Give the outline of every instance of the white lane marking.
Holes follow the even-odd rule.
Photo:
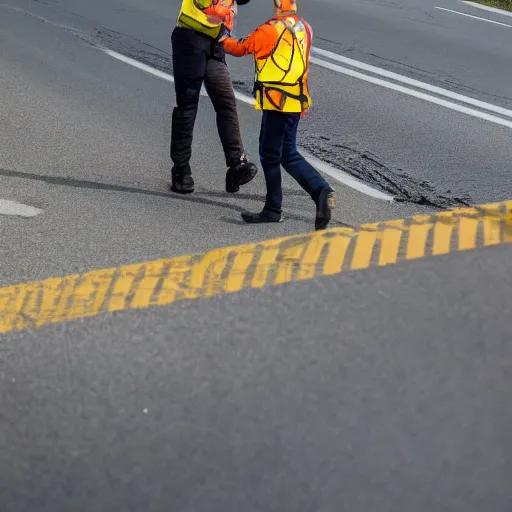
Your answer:
[[[446,108],[507,127],[512,129],[512,121],[507,120],[493,115],[482,112],[457,104],[408,88],[374,77],[360,73],[351,69],[345,68],[329,62],[311,56],[311,62],[318,65],[337,72],[356,78],[420,99],[442,106]]]
[[[506,16],[512,17],[512,12],[506,11],[502,9],[496,8],[489,6],[469,1],[465,1],[463,0],[463,3],[469,6],[484,10],[490,12]]]
[[[387,194],[374,189],[366,184],[347,173],[338,169],[337,169],[314,156],[308,152],[301,149],[303,156],[308,160],[310,164],[318,170],[330,176],[340,182],[362,193],[372,197],[386,201],[393,201],[393,197]]]
[[[440,7],[433,7],[436,9],[449,12],[452,13],[486,22],[506,27],[512,28],[512,25],[510,25],[485,18],[480,17],[468,14],[453,10]]]
[[[30,218],[39,215],[43,211],[28,205],[9,200],[0,199],[0,215],[13,216],[17,216],[21,217]]]
[[[375,66],[342,56],[332,52],[314,47],[313,54],[321,55],[325,57],[374,74],[378,75],[403,83],[449,98],[480,108],[484,110],[491,111],[508,117],[512,117],[512,111],[498,106],[469,97],[417,80],[406,77],[397,73],[391,72]]]
[[[173,76],[138,61],[116,52],[108,49],[102,49],[103,52],[112,57],[118,60],[137,68],[150,74],[157,77],[172,83],[175,81]]]
[[[369,186],[346,173],[301,150],[306,158],[314,167],[351,188],[369,196],[378,199],[386,201],[394,201],[393,197]],[[116,59],[152,75],[170,82],[174,82],[174,76],[151,67],[136,60],[125,56],[114,51],[106,49],[102,49],[103,52]],[[255,99],[251,97],[235,91],[235,95],[238,100],[250,105],[254,105]],[[202,89],[201,93],[206,96],[206,91]]]
[[[174,83],[174,77],[169,74],[147,65],[114,51],[107,49],[102,49],[103,52],[112,57],[152,75],[172,83]],[[254,104],[254,99],[250,98],[250,97],[235,91],[235,95],[238,100],[245,102],[253,102],[250,104]],[[203,86],[201,93],[203,96],[207,96],[206,91]]]

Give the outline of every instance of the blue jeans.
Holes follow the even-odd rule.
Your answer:
[[[259,143],[260,160],[263,168],[267,190],[265,209],[272,212],[281,214],[282,200],[281,165],[300,185],[311,197],[315,202],[319,196],[322,189],[331,188],[318,171],[310,165],[298,151],[296,143],[297,131],[300,119],[300,114],[291,114],[274,111],[263,111]]]

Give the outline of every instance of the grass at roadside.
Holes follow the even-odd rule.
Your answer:
[[[482,4],[497,8],[499,8],[507,10],[512,11],[512,0],[470,0],[474,2]]]

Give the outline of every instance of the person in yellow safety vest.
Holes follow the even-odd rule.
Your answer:
[[[191,28],[210,36],[216,39],[222,31],[224,25],[228,32],[232,31],[234,27],[234,21],[237,14],[237,2],[232,0],[228,0],[213,2],[210,0],[193,0],[191,1],[183,1],[178,19],[178,26],[182,26],[186,28]]]
[[[235,56],[253,55],[255,60],[255,108],[263,112],[260,134],[260,158],[264,172],[267,190],[266,200],[263,210],[258,213],[243,213],[242,217],[247,223],[279,222],[283,221],[282,206],[281,165],[309,194],[316,204],[315,230],[325,229],[331,220],[331,212],[336,204],[334,192],[320,173],[307,162],[297,149],[297,132],[300,119],[307,113],[312,103],[308,87],[309,61],[313,32],[309,24],[297,15],[296,0],[274,0],[275,12],[274,17],[259,27],[248,37],[238,41],[230,36],[223,36],[222,39],[226,52]]]
[[[258,171],[256,165],[248,161],[243,146],[234,91],[226,61],[224,48],[219,39],[231,32],[233,28],[238,5],[246,4],[250,0],[183,0],[176,26],[172,32],[173,67],[176,97],[176,106],[173,111],[170,155],[173,162],[171,190],[178,193],[186,194],[195,191],[190,164],[192,149],[193,133],[198,107],[201,88],[204,85],[216,111],[217,127],[225,155],[227,169],[225,187],[227,192],[236,193],[241,186],[252,180]]]

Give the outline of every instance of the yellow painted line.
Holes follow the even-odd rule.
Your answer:
[[[168,305],[177,301],[203,298],[298,281],[302,281],[352,270],[359,270],[396,264],[405,261],[498,245],[512,242],[512,201],[447,211],[433,215],[419,215],[407,219],[362,225],[356,229],[338,228],[264,241],[254,244],[216,249],[202,255],[194,255],[134,264],[117,268],[94,270],[81,275],[73,275],[0,288],[0,333],[35,328],[50,324],[121,311]]]

